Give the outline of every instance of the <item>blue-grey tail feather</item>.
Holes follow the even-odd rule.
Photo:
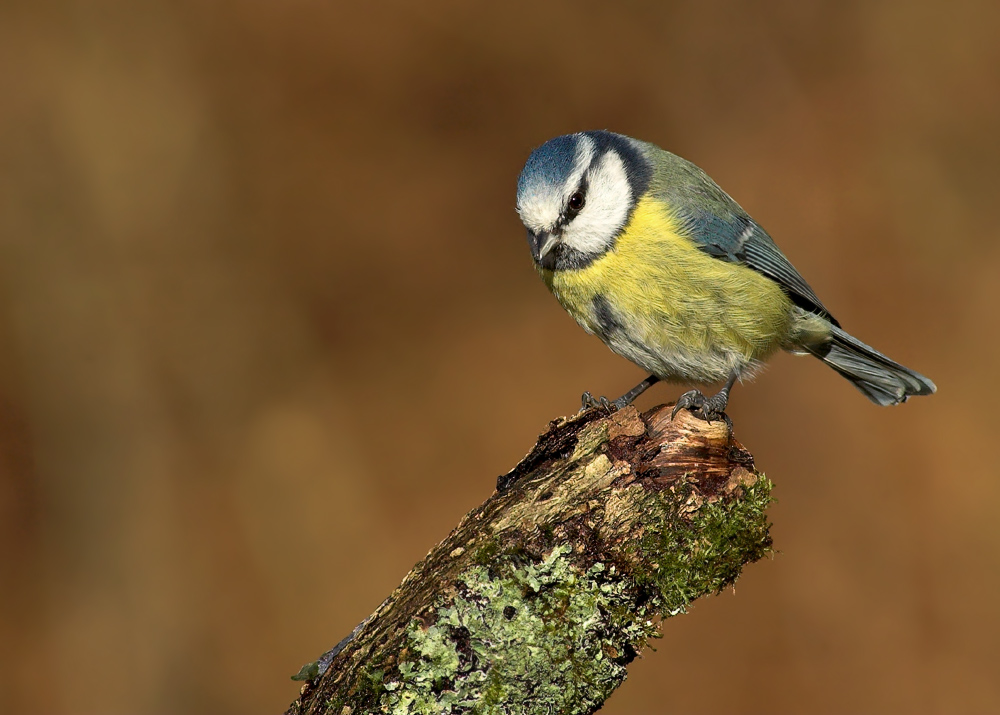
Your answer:
[[[848,380],[873,402],[882,406],[895,405],[906,401],[908,397],[916,395],[928,395],[936,392],[936,386],[931,380],[899,364],[835,326],[832,326],[831,341],[821,348],[810,350],[813,354]]]

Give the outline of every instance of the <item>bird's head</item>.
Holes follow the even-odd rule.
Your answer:
[[[549,270],[563,270],[583,267],[612,247],[617,237],[626,225],[636,203],[648,187],[651,168],[640,143],[628,137],[605,131],[594,131],[561,136],[548,141],[530,155],[518,181],[517,210],[526,229],[533,258],[538,265]]]

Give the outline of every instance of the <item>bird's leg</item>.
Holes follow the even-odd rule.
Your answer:
[[[610,412],[621,409],[629,405],[648,388],[661,380],[656,375],[651,375],[620,397],[612,402],[605,397],[595,398],[590,392],[585,392],[582,396],[581,401],[583,410],[594,407],[602,407]]]
[[[651,375],[613,402],[616,409],[621,409],[629,405],[648,388],[660,381],[660,378],[655,375]]]
[[[725,411],[728,404],[729,394],[738,377],[738,373],[734,372],[720,391],[708,399],[700,390],[692,390],[681,395],[671,413],[671,419],[682,409],[687,409],[696,416],[710,423],[714,420],[723,419],[732,429],[732,424]]]

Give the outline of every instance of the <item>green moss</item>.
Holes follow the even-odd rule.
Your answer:
[[[482,566],[488,566],[493,563],[500,551],[500,545],[495,539],[488,539],[486,542],[480,545],[471,556],[471,561],[476,564]]]
[[[308,681],[317,678],[320,674],[319,660],[304,664],[296,674],[290,677],[293,681]]]
[[[381,667],[370,667],[362,669],[354,680],[353,691],[346,695],[334,697],[327,702],[325,712],[339,715],[347,705],[351,708],[351,712],[356,714],[380,712],[380,701],[386,690],[385,682],[386,676],[385,670]]]
[[[662,514],[662,528],[649,532],[638,547],[642,555],[641,563],[654,564],[655,568],[639,576],[640,580],[654,584],[661,596],[664,617],[684,613],[691,602],[702,596],[715,593],[735,582],[745,564],[758,560],[770,552],[771,544],[766,509],[771,500],[772,483],[760,474],[754,483],[745,487],[742,498],[701,504],[690,519],[681,516],[675,511]]]

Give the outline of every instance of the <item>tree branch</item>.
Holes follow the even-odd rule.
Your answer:
[[[610,415],[598,409],[552,422],[528,455],[509,473],[499,478],[496,493],[472,512],[408,574],[391,596],[341,644],[299,674],[308,681],[286,715],[358,715],[362,713],[592,713],[626,678],[626,667],[659,631],[658,619],[682,613],[695,598],[717,592],[735,581],[743,566],[769,553],[771,542],[766,514],[772,484],[755,471],[751,455],[735,440],[725,422],[704,423],[683,410],[671,421],[669,405],[640,414],[630,407]]]

